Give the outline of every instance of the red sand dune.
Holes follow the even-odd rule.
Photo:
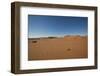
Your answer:
[[[87,44],[88,46],[87,36],[64,36],[66,37],[52,38],[54,37],[44,38],[39,38],[35,39],[37,38],[30,39],[29,37],[28,42],[28,60],[43,60],[58,59],[65,59],[80,58],[87,58],[88,56],[88,51]]]

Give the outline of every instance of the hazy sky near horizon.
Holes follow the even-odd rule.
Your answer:
[[[64,16],[49,16],[35,15],[28,15],[28,38],[37,38],[42,37],[55,36],[59,36],[57,37],[68,35],[87,35],[88,33],[88,18],[86,17],[78,17]]]

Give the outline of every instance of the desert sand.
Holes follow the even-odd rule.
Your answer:
[[[82,58],[87,58],[88,56],[88,41],[87,36],[66,36],[62,37],[52,37],[36,38],[29,38],[28,41],[28,60],[45,60],[60,59],[67,59]]]

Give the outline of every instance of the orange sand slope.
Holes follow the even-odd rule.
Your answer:
[[[28,41],[28,60],[43,60],[58,59],[66,59],[81,58],[87,58],[88,56],[88,50],[87,46],[88,48],[88,43],[87,36],[65,36],[63,37],[55,37],[39,38],[29,38]]]

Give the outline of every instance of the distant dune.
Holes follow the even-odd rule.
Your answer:
[[[72,36],[56,37],[50,37],[34,38],[29,38],[28,41],[28,60],[44,60],[59,59],[67,59],[82,58],[87,58],[88,56],[88,41],[87,36],[82,36],[76,35],[78,36]]]

